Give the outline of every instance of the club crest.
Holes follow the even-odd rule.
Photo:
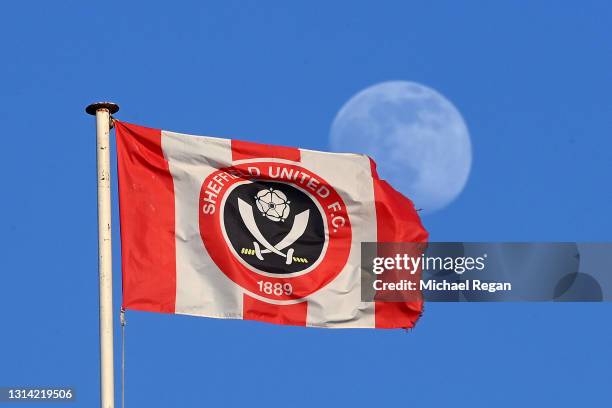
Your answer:
[[[304,297],[325,285],[338,275],[346,263],[350,252],[352,236],[348,214],[343,200],[333,187],[315,174],[296,165],[268,162],[253,162],[219,170],[204,179],[200,194],[200,231],[206,251],[224,274],[251,293],[279,300],[288,300]],[[269,283],[283,290],[267,291],[262,288]]]

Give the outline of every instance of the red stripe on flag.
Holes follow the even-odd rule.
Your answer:
[[[266,144],[262,144],[235,140],[231,140],[232,156],[232,160],[234,161],[258,158],[276,158],[299,162],[301,158],[299,148],[278,146]]]
[[[428,234],[423,226],[411,200],[392,188],[386,181],[380,179],[377,174],[375,162],[370,159],[373,182],[377,223],[377,242],[427,242]],[[375,302],[375,327],[380,328],[408,328],[413,327],[423,311],[423,301],[416,302]]]
[[[299,303],[287,305],[278,305],[264,302],[244,294],[243,301],[243,319],[248,320],[257,320],[277,324],[301,326],[305,326],[307,317],[307,301]]]
[[[173,179],[170,172],[168,163],[164,158],[161,143],[161,131],[157,130],[115,121],[117,138],[122,261],[123,283],[123,307],[127,309],[171,313],[175,311],[176,281],[175,211]]]

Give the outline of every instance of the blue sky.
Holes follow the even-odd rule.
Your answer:
[[[612,6],[607,2],[443,2],[193,2],[91,3],[67,2],[5,3],[1,17],[0,107],[4,152],[0,165],[1,199],[0,307],[3,312],[0,346],[0,385],[66,385],[76,387],[79,408],[98,404],[97,242],[94,121],[82,111],[92,101],[110,99],[122,105],[118,118],[134,123],[188,133],[214,135],[327,150],[330,125],[339,108],[356,92],[382,80],[408,80],[423,83],[446,95],[463,114],[472,135],[474,158],[470,180],[461,196],[446,209],[423,219],[434,240],[486,241],[611,241],[612,90]],[[600,406],[612,399],[609,380],[612,375],[610,304],[486,304],[429,304],[415,331],[341,331],[284,327],[255,323],[136,313],[128,313],[127,406],[329,406],[453,405],[460,406]],[[120,301],[118,220],[115,201],[115,271],[116,307]]]

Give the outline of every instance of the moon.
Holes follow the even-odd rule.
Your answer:
[[[415,206],[423,209],[423,214],[431,214],[447,206],[460,195],[466,184],[471,169],[472,155],[470,136],[463,117],[451,102],[433,89],[418,83],[406,81],[390,81],[376,84],[361,91],[344,104],[334,119],[330,133],[330,146],[333,151],[342,152],[350,151],[370,155],[377,163],[379,175],[414,202]]]

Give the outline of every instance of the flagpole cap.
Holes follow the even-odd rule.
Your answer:
[[[107,109],[111,115],[114,114],[119,111],[119,107],[117,104],[110,102],[96,102],[98,103],[93,103],[87,106],[85,110],[88,114],[92,115],[96,115],[96,112],[101,109]]]

